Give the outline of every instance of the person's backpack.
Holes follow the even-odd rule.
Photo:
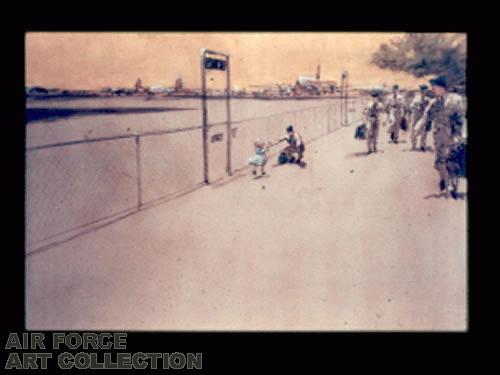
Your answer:
[[[366,139],[367,135],[367,128],[366,124],[362,124],[358,126],[355,131],[355,136],[353,136],[357,139]]]

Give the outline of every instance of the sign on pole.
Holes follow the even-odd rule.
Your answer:
[[[228,175],[232,175],[231,160],[231,141],[232,137],[231,124],[230,99],[231,95],[230,80],[229,55],[205,49],[200,49],[201,59],[202,101],[203,131],[203,144],[204,166],[204,179],[205,183],[209,184],[208,167],[208,117],[207,110],[206,79],[206,70],[217,70],[226,71],[226,113],[227,117],[226,144],[227,171]],[[222,58],[214,57],[212,55],[223,57]],[[208,54],[212,56],[207,56]]]
[[[224,60],[213,58],[206,57],[205,60],[205,64],[204,62],[205,69],[209,69],[220,70],[225,71],[227,66],[227,62]]]

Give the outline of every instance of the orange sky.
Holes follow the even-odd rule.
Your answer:
[[[339,81],[342,70],[349,70],[350,85],[389,84],[398,83],[404,87],[413,87],[425,81],[406,74],[382,70],[369,64],[372,55],[382,43],[403,34],[382,33],[186,33],[26,33],[26,86],[41,86],[68,89],[97,89],[105,87],[132,87],[139,76],[146,86],[158,84],[173,86],[176,78],[181,75],[187,88],[200,88],[200,48],[207,48],[231,54],[231,68],[232,86],[242,88],[253,84],[294,83],[299,75],[315,75],[316,65],[321,64],[321,78]],[[210,72],[211,77],[219,88],[224,84],[223,72]]]

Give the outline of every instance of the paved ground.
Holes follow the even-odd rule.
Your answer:
[[[238,173],[229,181],[206,187],[170,202],[142,211],[123,220],[27,258],[27,329],[78,330],[440,330],[462,330],[466,328],[466,199],[456,200],[437,197],[437,175],[433,167],[433,153],[408,152],[409,144],[389,145],[385,133],[381,132],[380,153],[365,156],[366,143],[352,139],[354,128],[343,128],[307,146],[305,169],[290,165],[268,168],[268,177],[253,179],[247,170]]]

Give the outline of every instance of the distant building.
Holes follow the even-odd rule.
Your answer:
[[[183,90],[183,81],[182,77],[178,77],[175,82],[175,91],[178,92]]]
[[[302,75],[304,76],[299,76],[297,80],[298,84],[302,86],[306,86],[317,81],[316,77],[314,76],[308,76]]]
[[[337,85],[336,81],[330,80],[320,80],[320,64],[317,67],[316,76],[311,76],[303,75],[299,76],[293,89],[293,96],[324,95],[330,95],[334,94],[337,90]]]
[[[144,91],[144,89],[142,84],[142,80],[139,78],[138,78],[135,84],[135,88],[136,92],[140,92]]]
[[[169,94],[175,91],[174,89],[160,85],[154,85],[149,88],[149,92],[155,94]]]

